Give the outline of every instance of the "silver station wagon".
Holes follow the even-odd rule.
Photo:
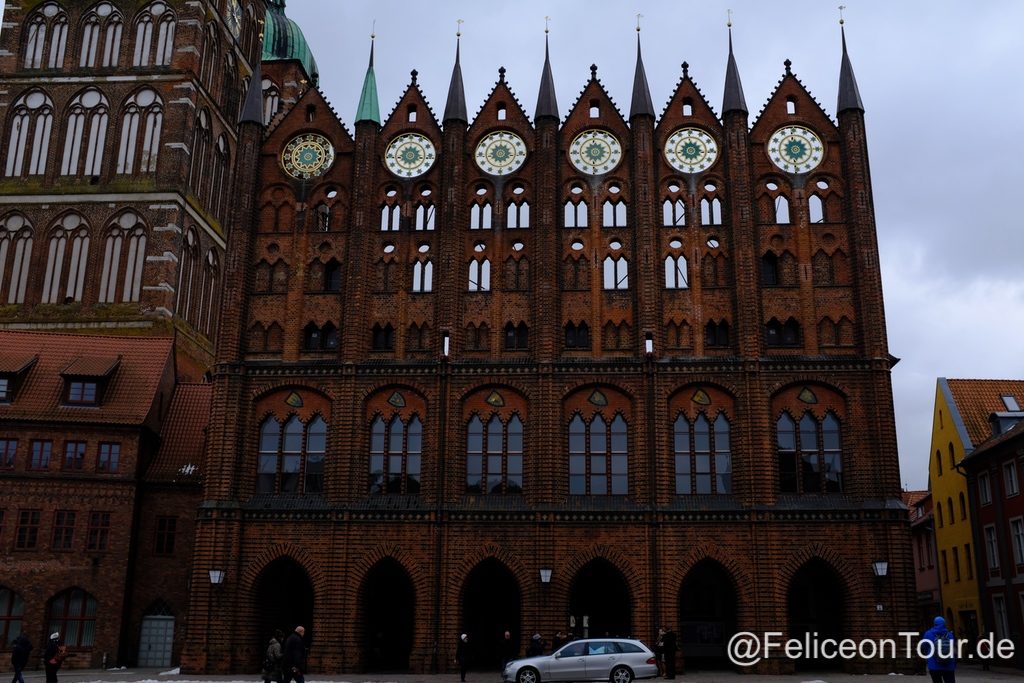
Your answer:
[[[507,664],[503,672],[503,682],[508,683],[538,683],[552,681],[609,681],[613,683],[629,683],[635,679],[655,678],[657,674],[656,660],[652,651],[639,640],[614,638],[576,640],[568,643],[550,655],[539,656],[513,660]]]

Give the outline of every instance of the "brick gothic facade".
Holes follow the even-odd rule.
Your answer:
[[[530,120],[501,72],[492,91],[469,122],[457,61],[443,118],[438,121],[414,76],[388,118],[379,120],[372,60],[352,134],[317,89],[308,90],[269,125],[254,172],[254,192],[240,195],[243,229],[230,235],[223,322],[215,372],[208,475],[196,532],[190,627],[184,670],[225,672],[253,668],[272,627],[307,626],[312,670],[451,670],[456,635],[469,632],[480,667],[499,660],[497,637],[507,628],[520,652],[531,633],[633,634],[650,640],[659,624],[674,626],[691,665],[721,661],[726,639],[737,630],[881,637],[913,624],[913,571],[906,514],[900,495],[887,346],[862,106],[845,51],[837,126],[788,68],[759,118],[750,123],[732,56],[722,117],[717,116],[686,70],[662,115],[654,113],[640,61],[629,120],[618,112],[592,67],[591,77],[563,120],[545,64],[537,114]],[[820,166],[791,174],[774,165],[765,149],[777,129],[798,125],[814,131],[824,145]],[[679,128],[697,128],[720,153],[711,166],[691,174],[674,169],[661,151]],[[499,131],[519,136],[526,159],[511,173],[494,175],[477,166],[477,144]],[[621,143],[621,159],[591,176],[572,165],[576,137],[595,129]],[[300,135],[328,140],[335,158],[306,177],[292,177],[281,165]],[[892,662],[852,661],[848,670],[891,670]],[[398,146],[412,134],[429,141],[419,152]],[[760,670],[788,670],[794,664],[772,658]],[[887,577],[871,571],[877,560],[888,562]],[[211,584],[209,570],[223,570],[223,584]],[[600,145],[581,151],[600,159]]]

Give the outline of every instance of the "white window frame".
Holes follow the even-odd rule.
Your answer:
[[[665,273],[665,289],[688,289],[688,262],[684,255],[680,254],[674,256],[670,254],[666,256],[664,263]]]
[[[991,488],[989,475],[986,471],[978,474],[977,482],[979,495],[979,501],[982,506],[988,505],[992,503],[991,494]]]
[[[1003,476],[1005,493],[1007,498],[1013,497],[1019,495],[1020,491],[1017,470],[1017,465],[1015,459],[1003,464]]]
[[[621,291],[629,289],[629,284],[628,273],[629,267],[627,259],[623,256],[614,257],[610,255],[603,260],[603,289],[606,291]]]
[[[996,633],[996,638],[1003,639],[1009,637],[1009,631],[1005,596],[1002,594],[993,594],[992,597],[994,629]]]
[[[489,258],[477,259],[472,260],[469,265],[468,291],[473,292],[485,292],[490,291],[490,274],[491,270]]]
[[[1000,570],[998,542],[996,532],[996,527],[993,525],[986,525],[983,529],[985,543],[986,559],[989,571]]]

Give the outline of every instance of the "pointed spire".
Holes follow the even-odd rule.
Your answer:
[[[456,121],[468,123],[468,119],[463,82],[460,63],[460,51],[461,31],[457,31],[457,41],[456,56],[448,93],[448,97],[444,113],[443,122]],[[460,25],[463,20],[458,20]]]
[[[381,125],[376,82],[374,71],[374,48],[375,34],[371,33],[371,47],[368,66],[365,77],[355,118],[355,124],[364,121],[371,121]]]
[[[535,121],[539,121],[543,117],[553,117],[557,120],[559,115],[549,56],[548,35],[548,29],[546,25],[545,32],[545,58],[535,114]]]
[[[839,83],[837,113],[852,109],[863,112],[864,108],[848,53],[845,38],[845,31],[842,18],[840,20],[842,39],[842,56]]]
[[[732,25],[731,17],[728,23],[729,35],[729,49],[723,101],[723,115],[731,111],[739,111],[743,113],[748,113],[737,65],[733,54],[732,37]]]
[[[256,62],[244,103],[239,118],[239,123],[255,123],[261,126],[264,125],[263,116],[262,75],[260,62]]]
[[[630,118],[637,116],[656,116],[642,59],[641,53],[639,20],[638,18],[637,35],[637,54],[630,113]]]

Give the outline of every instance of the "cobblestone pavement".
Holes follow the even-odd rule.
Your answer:
[[[800,673],[787,676],[752,675],[727,671],[706,671],[677,676],[676,683],[723,683],[728,682],[767,683],[895,683],[900,678],[906,679],[906,683],[931,683],[927,676],[877,675],[853,675],[827,672],[815,673]],[[67,670],[60,672],[59,683],[136,683],[144,681],[162,683],[235,683],[262,683],[259,676],[188,676],[157,669],[122,669],[118,670]],[[459,683],[458,674],[423,675],[405,674],[315,674],[306,678],[307,683],[413,683],[421,681],[425,683]],[[964,666],[956,672],[957,683],[978,683],[990,681],[1024,681],[1024,671],[996,667],[989,671],[983,671],[980,667]],[[469,672],[466,683],[500,683],[498,672]],[[43,683],[45,677],[42,671],[25,672],[26,683]],[[651,679],[657,682],[665,679]]]

